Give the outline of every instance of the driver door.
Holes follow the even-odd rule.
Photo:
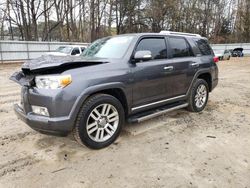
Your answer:
[[[133,68],[132,68],[134,80],[133,89],[133,107],[138,108],[138,106],[143,106],[160,100],[165,99],[171,96],[171,91],[168,91],[167,85],[169,85],[171,81],[169,77],[171,69],[168,70],[169,65],[167,65],[171,62],[167,59],[167,53],[166,42],[164,37],[147,37],[141,39],[136,48],[134,54],[138,51],[142,51],[146,50],[151,51],[152,55],[152,60],[140,62],[135,63]]]

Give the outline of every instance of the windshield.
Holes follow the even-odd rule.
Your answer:
[[[122,58],[125,54],[133,38],[133,36],[119,36],[115,37],[111,37],[100,39],[94,42],[83,52],[82,56],[87,57],[109,58]]]
[[[66,46],[61,46],[55,51],[67,54],[70,54],[71,50],[72,52],[72,47]]]

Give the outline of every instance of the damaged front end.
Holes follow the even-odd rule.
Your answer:
[[[25,62],[22,66],[22,71],[16,72],[9,79],[23,86],[34,86],[35,82],[35,76],[39,75],[54,74],[58,74],[70,69],[81,67],[93,66],[105,63],[107,63],[106,59],[95,58],[87,59],[89,58],[77,57],[72,57],[70,56],[64,57],[57,56],[47,55]]]
[[[25,75],[23,71],[18,71],[20,72],[15,72],[9,79],[23,86],[25,86],[29,87],[34,86],[35,82],[34,79],[35,81],[35,75]]]
[[[66,86],[72,83],[71,74],[60,74],[65,71],[81,67],[93,66],[105,63],[107,62],[102,59],[92,59],[65,57],[43,56],[42,57],[28,61],[22,65],[21,71],[15,73],[9,78],[22,86],[21,93],[21,99],[20,104],[14,104],[14,110],[18,117],[33,129],[43,133],[57,135],[66,135],[71,131],[75,121],[74,116],[70,115],[76,99],[75,93],[69,94],[72,93],[68,91]],[[64,97],[65,92],[66,93],[71,96]]]

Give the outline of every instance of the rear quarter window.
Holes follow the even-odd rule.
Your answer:
[[[213,53],[211,48],[207,41],[203,39],[194,39],[194,40],[200,51],[202,55],[212,55]]]

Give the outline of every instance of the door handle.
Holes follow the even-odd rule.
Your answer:
[[[199,67],[199,63],[191,63],[191,66],[194,67]]]
[[[167,66],[163,68],[165,69],[163,70],[170,71],[171,71],[175,68],[172,66]]]

